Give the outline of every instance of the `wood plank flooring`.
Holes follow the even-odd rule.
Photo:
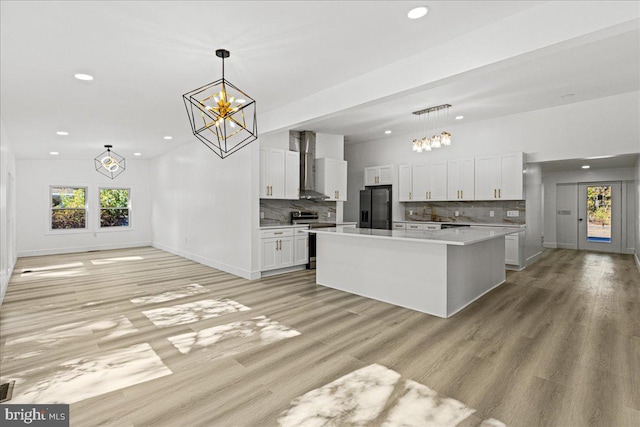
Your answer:
[[[19,259],[0,312],[0,375],[3,380],[17,378],[14,396],[29,387],[41,393],[56,376],[63,391],[65,378],[88,374],[94,375],[78,398],[112,380],[98,375],[104,370],[128,369],[138,362],[155,375],[141,383],[126,373],[104,393],[71,403],[71,426],[275,426],[293,399],[363,367],[376,363],[477,410],[460,425],[472,426],[492,417],[512,426],[640,426],[640,276],[631,256],[564,250],[546,250],[539,261],[521,272],[507,272],[507,282],[450,319],[442,319],[316,285],[314,270],[248,281],[150,247]],[[155,323],[147,311],[171,306],[180,316],[169,323]],[[257,339],[266,321],[280,332],[266,341]],[[211,301],[229,301],[239,304],[221,314]],[[224,336],[229,324],[242,329],[242,333]],[[188,343],[181,351],[172,343],[177,337]],[[121,354],[123,348],[135,352],[135,356]],[[121,362],[105,360],[116,355]],[[152,295],[151,300],[131,300]]]

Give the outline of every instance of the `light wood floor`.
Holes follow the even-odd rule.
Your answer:
[[[362,367],[377,363],[478,410],[464,425],[471,425],[492,417],[512,426],[640,426],[640,276],[631,256],[563,250],[545,250],[541,260],[521,272],[507,272],[507,282],[450,319],[442,319],[315,285],[315,272],[305,271],[250,282],[150,247],[19,259],[2,307],[0,317],[1,375],[4,379],[21,372],[46,372],[71,359],[84,358],[147,342],[173,374],[71,404],[71,425],[156,426],[273,426],[292,399]],[[182,354],[166,338],[258,316],[263,315],[302,334],[211,361],[206,351]],[[124,315],[137,331],[104,342],[97,333],[65,338],[60,347],[53,343],[35,343],[23,358],[9,357],[12,342],[77,322],[95,322]],[[164,329],[156,326],[141,311],[149,309],[203,300],[229,298],[252,309]],[[197,283],[209,292],[166,302],[134,306],[132,298],[159,293]]]

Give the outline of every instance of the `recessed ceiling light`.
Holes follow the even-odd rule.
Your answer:
[[[164,139],[167,140],[171,140],[172,138],[172,136],[164,136]]]
[[[456,120],[460,120],[464,118],[464,116],[460,115],[461,116],[456,116],[455,118]]]
[[[69,135],[69,133],[65,131],[57,131],[56,134],[59,135],[64,136]]]
[[[141,156],[141,153],[137,152],[133,153],[134,156]]]
[[[428,13],[428,7],[424,6],[420,6],[410,10],[407,15],[409,19],[416,19],[420,18],[424,16]]]
[[[77,79],[86,81],[90,81],[94,79],[94,77],[90,75],[86,74],[76,74],[73,76]]]
[[[59,155],[59,152],[55,151],[52,151],[48,154],[53,155]]]
[[[390,134],[393,132],[391,130],[387,130],[386,129],[385,134]]]
[[[590,167],[590,165],[584,165],[583,164],[582,169],[589,169]]]

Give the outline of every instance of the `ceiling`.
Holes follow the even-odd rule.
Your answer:
[[[49,158],[49,151],[59,151],[59,158],[90,158],[101,152],[102,144],[112,144],[115,151],[127,157],[138,151],[146,159],[193,141],[181,96],[188,91],[221,77],[220,60],[213,55],[216,48],[230,49],[231,56],[225,63],[225,77],[257,100],[258,114],[268,112],[373,70],[459,38],[481,28],[488,28],[510,17],[532,11],[548,2],[461,1],[453,2],[428,1],[430,11],[426,18],[413,21],[406,19],[407,10],[423,2],[408,1],[166,2],[4,2],[0,3],[0,73],[2,121],[19,158]],[[348,144],[384,137],[384,130],[393,129],[395,135],[415,127],[411,111],[446,102],[454,105],[452,115],[463,114],[467,122],[639,90],[640,39],[637,26],[633,29],[581,43],[571,43],[518,60],[504,62],[438,81],[420,89],[300,124],[301,128],[345,135]],[[96,77],[91,83],[73,79],[74,73],[86,73]],[[58,136],[55,131],[68,131],[69,136]]]
[[[540,162],[543,172],[556,172],[579,171],[584,164],[590,166],[589,170],[613,169],[628,168],[633,168],[637,162],[638,154],[629,154],[600,158],[592,158],[576,159]]]

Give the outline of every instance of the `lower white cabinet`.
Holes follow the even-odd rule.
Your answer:
[[[302,230],[306,228],[306,227],[294,228],[270,229],[262,230],[261,237],[261,271],[266,271],[279,269],[308,263],[308,234]]]
[[[514,234],[505,236],[505,264],[507,265],[507,269],[516,270],[520,270],[526,267],[525,252],[525,231]]]
[[[393,230],[405,230],[406,228],[406,224],[403,222],[393,222]]]

